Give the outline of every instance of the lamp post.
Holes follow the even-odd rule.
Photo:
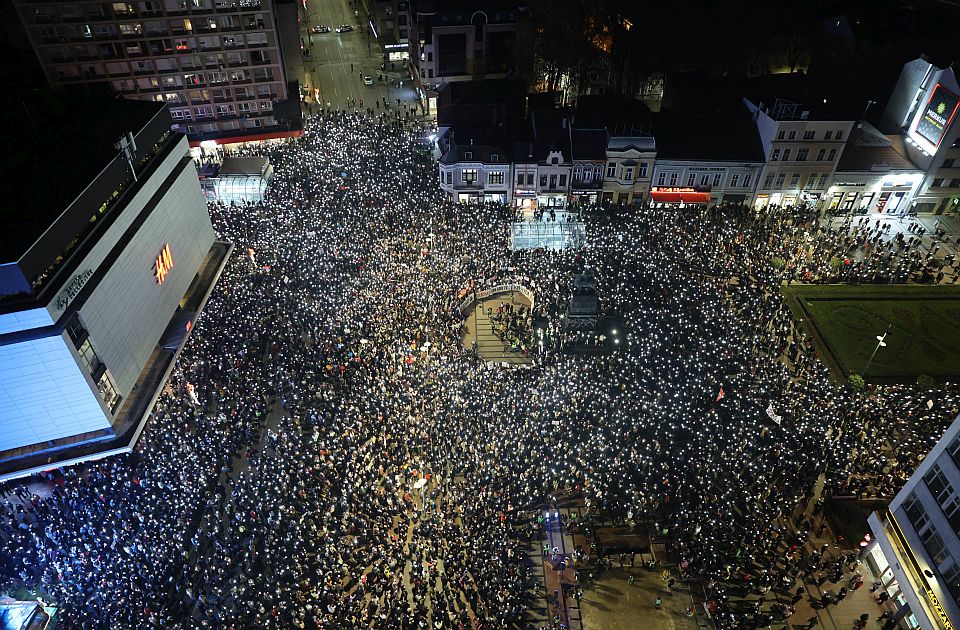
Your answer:
[[[882,347],[886,346],[885,338],[889,333],[891,325],[888,324],[887,330],[881,335],[876,336],[878,343],[870,357],[861,374],[862,377],[865,377],[868,369],[878,350]]]

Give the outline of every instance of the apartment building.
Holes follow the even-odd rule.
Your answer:
[[[606,151],[606,163],[602,186],[602,201],[618,205],[637,204],[642,203],[650,191],[657,151],[657,140],[651,135],[641,135],[612,135],[608,137]]]
[[[885,592],[890,596],[886,603],[899,627],[918,628],[925,630],[952,630],[960,620],[960,498],[960,417],[948,429],[886,509],[872,514],[868,520],[874,537],[864,550],[863,556]]]
[[[407,26],[411,70],[419,87],[429,95],[439,84],[447,82],[502,78],[508,77],[514,67],[515,44],[522,9],[515,1],[505,0],[486,1],[468,0],[409,0]]]
[[[86,0],[55,2],[44,0],[15,0],[15,5],[50,84],[55,87],[85,84],[103,85],[126,98],[166,103],[179,130],[189,135],[191,140],[226,138],[282,132],[298,126],[288,115],[279,120],[275,112],[276,105],[289,99],[299,101],[299,94],[288,94],[287,82],[300,77],[286,77],[283,61],[284,48],[299,53],[295,4],[290,0],[151,0],[109,3]],[[281,28],[277,15],[292,24],[292,28]]]
[[[776,96],[766,100],[759,98],[744,98],[744,103],[753,115],[763,148],[765,160],[754,201],[755,206],[808,204],[820,205],[855,122],[854,118],[836,113],[835,108],[815,108],[787,98]]]

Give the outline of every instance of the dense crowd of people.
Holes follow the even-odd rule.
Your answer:
[[[530,518],[562,492],[581,497],[592,517],[655,522],[688,573],[723,583],[749,573],[784,582],[799,567],[783,560],[782,549],[806,536],[783,525],[823,473],[828,489],[891,495],[958,412],[957,388],[948,384],[931,394],[900,385],[857,391],[836,385],[789,314],[778,288],[785,282],[905,281],[931,273],[940,262],[908,242],[887,243],[879,226],[820,227],[812,213],[771,207],[760,211],[738,206],[643,209],[580,208],[588,242],[579,249],[512,251],[508,231],[515,209],[493,204],[467,206],[446,201],[437,185],[435,162],[414,149],[419,137],[400,122],[369,113],[321,112],[310,120],[304,137],[268,150],[276,172],[264,202],[210,205],[214,227],[236,247],[134,454],[72,467],[52,476],[52,491],[41,497],[20,485],[3,506],[0,563],[7,587],[35,589],[61,606],[60,628],[527,628],[524,613],[530,604],[527,548],[540,546]],[[513,370],[479,362],[461,340],[464,317],[457,305],[466,288],[516,281],[536,293],[535,312],[510,315],[507,331],[543,316],[551,335],[563,336],[559,321],[574,273],[594,273],[603,310],[626,324],[618,351],[570,355],[553,343],[534,353],[533,369]],[[718,623],[735,628],[742,616],[719,597]]]
[[[495,312],[491,306],[487,308],[488,317],[491,323],[492,331],[510,351],[528,353],[532,339],[532,315],[527,305],[500,302]]]

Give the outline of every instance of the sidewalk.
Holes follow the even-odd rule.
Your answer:
[[[792,618],[795,622],[807,621],[815,616],[819,621],[819,627],[831,630],[848,630],[864,614],[868,614],[872,625],[886,609],[875,601],[875,596],[880,593],[871,593],[871,587],[876,579],[866,562],[857,561],[851,569],[849,565],[844,567],[842,581],[835,583],[828,579],[818,586],[816,581],[803,581],[799,576],[792,589],[795,592],[799,585],[803,585],[805,598],[796,605],[796,612]],[[814,528],[806,545],[808,550],[820,549],[824,544],[828,545],[827,558],[836,559],[841,550],[836,544],[836,538],[822,515],[814,520]],[[858,573],[862,575],[863,587],[853,591],[850,579]],[[836,595],[842,587],[847,587],[847,594],[844,601],[837,603]],[[824,593],[828,593],[831,603],[823,608],[822,599]],[[815,533],[822,522],[824,526],[822,534],[818,537]],[[803,517],[809,513],[805,509]]]

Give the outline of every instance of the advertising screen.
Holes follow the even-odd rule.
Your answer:
[[[960,98],[938,83],[933,91],[919,120],[915,129],[916,133],[935,145],[939,145],[960,104]]]

